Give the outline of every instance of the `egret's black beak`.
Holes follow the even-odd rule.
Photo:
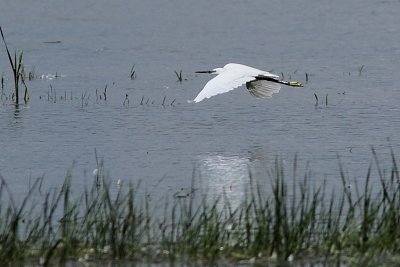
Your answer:
[[[210,70],[208,71],[197,71],[194,73],[213,73],[216,71]]]

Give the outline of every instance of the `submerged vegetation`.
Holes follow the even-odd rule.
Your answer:
[[[147,260],[213,262],[217,261],[278,262],[306,259],[333,260],[339,262],[371,263],[393,258],[400,253],[400,177],[395,157],[393,152],[391,172],[382,172],[376,155],[373,150],[375,163],[369,166],[363,185],[350,189],[347,178],[342,170],[339,175],[342,181],[342,189],[329,192],[325,183],[318,185],[312,183],[308,173],[302,178],[288,177],[279,159],[262,183],[269,184],[269,193],[264,190],[259,180],[256,184],[249,172],[249,184],[246,196],[240,204],[234,207],[225,195],[213,197],[201,194],[194,188],[187,195],[173,198],[167,198],[163,207],[156,208],[139,186],[119,184],[117,191],[105,176],[101,163],[96,170],[96,178],[91,187],[74,193],[71,175],[68,171],[62,187],[43,192],[42,185],[44,177],[36,179],[18,205],[4,178],[0,176],[0,262],[33,261],[45,266],[70,259],[85,261],[104,259]],[[378,185],[372,186],[372,181],[378,181]]]

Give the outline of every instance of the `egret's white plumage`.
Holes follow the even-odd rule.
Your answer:
[[[207,98],[230,91],[240,86],[245,84],[251,95],[260,98],[271,98],[273,93],[278,93],[281,87],[281,84],[292,86],[302,86],[302,84],[298,82],[288,82],[279,80],[279,76],[268,72],[240,64],[230,63],[221,68],[217,68],[210,71],[200,71],[196,73],[210,73],[217,74],[217,76],[209,81],[193,101],[195,102],[199,102],[206,98]]]

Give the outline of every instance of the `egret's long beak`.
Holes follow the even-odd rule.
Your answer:
[[[213,73],[216,71],[210,70],[208,71],[197,71],[194,73]]]

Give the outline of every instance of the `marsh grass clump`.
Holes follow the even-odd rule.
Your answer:
[[[15,52],[13,57],[12,57],[7,45],[1,26],[0,27],[0,31],[3,42],[5,46],[9,61],[12,70],[14,83],[15,104],[19,104],[19,87],[20,81],[22,82],[25,87],[24,99],[26,103],[29,99],[29,96],[23,73],[23,69],[24,69],[22,61],[23,56],[23,52],[21,49],[18,53],[18,57],[16,52]]]
[[[21,261],[35,261],[47,266],[67,260],[80,258],[89,261],[95,259],[116,259],[150,261],[182,261],[190,259],[199,262],[214,262],[222,259],[232,261],[253,259],[255,263],[280,262],[304,259],[336,259],[342,261],[372,262],[399,255],[400,247],[400,176],[393,151],[391,172],[386,172],[381,169],[376,153],[373,149],[373,161],[366,171],[365,183],[361,186],[356,183],[350,188],[347,184],[351,181],[345,174],[340,164],[339,178],[342,182],[342,187],[333,189],[329,193],[325,181],[316,185],[311,176],[311,171],[307,171],[301,179],[296,176],[297,162],[295,158],[292,176],[288,175],[281,160],[277,159],[275,165],[266,175],[265,180],[255,180],[249,171],[249,184],[246,195],[240,204],[233,206],[229,201],[225,192],[222,196],[202,195],[193,182],[189,193],[173,197],[166,197],[162,204],[153,203],[146,193],[140,190],[140,184],[118,184],[117,188],[106,177],[102,161],[96,157],[97,167],[96,176],[91,186],[76,191],[70,170],[61,187],[42,192],[43,177],[37,178],[27,189],[25,196],[16,201],[4,178],[0,176],[0,262],[7,263]],[[372,186],[372,181],[378,181],[381,187]]]

